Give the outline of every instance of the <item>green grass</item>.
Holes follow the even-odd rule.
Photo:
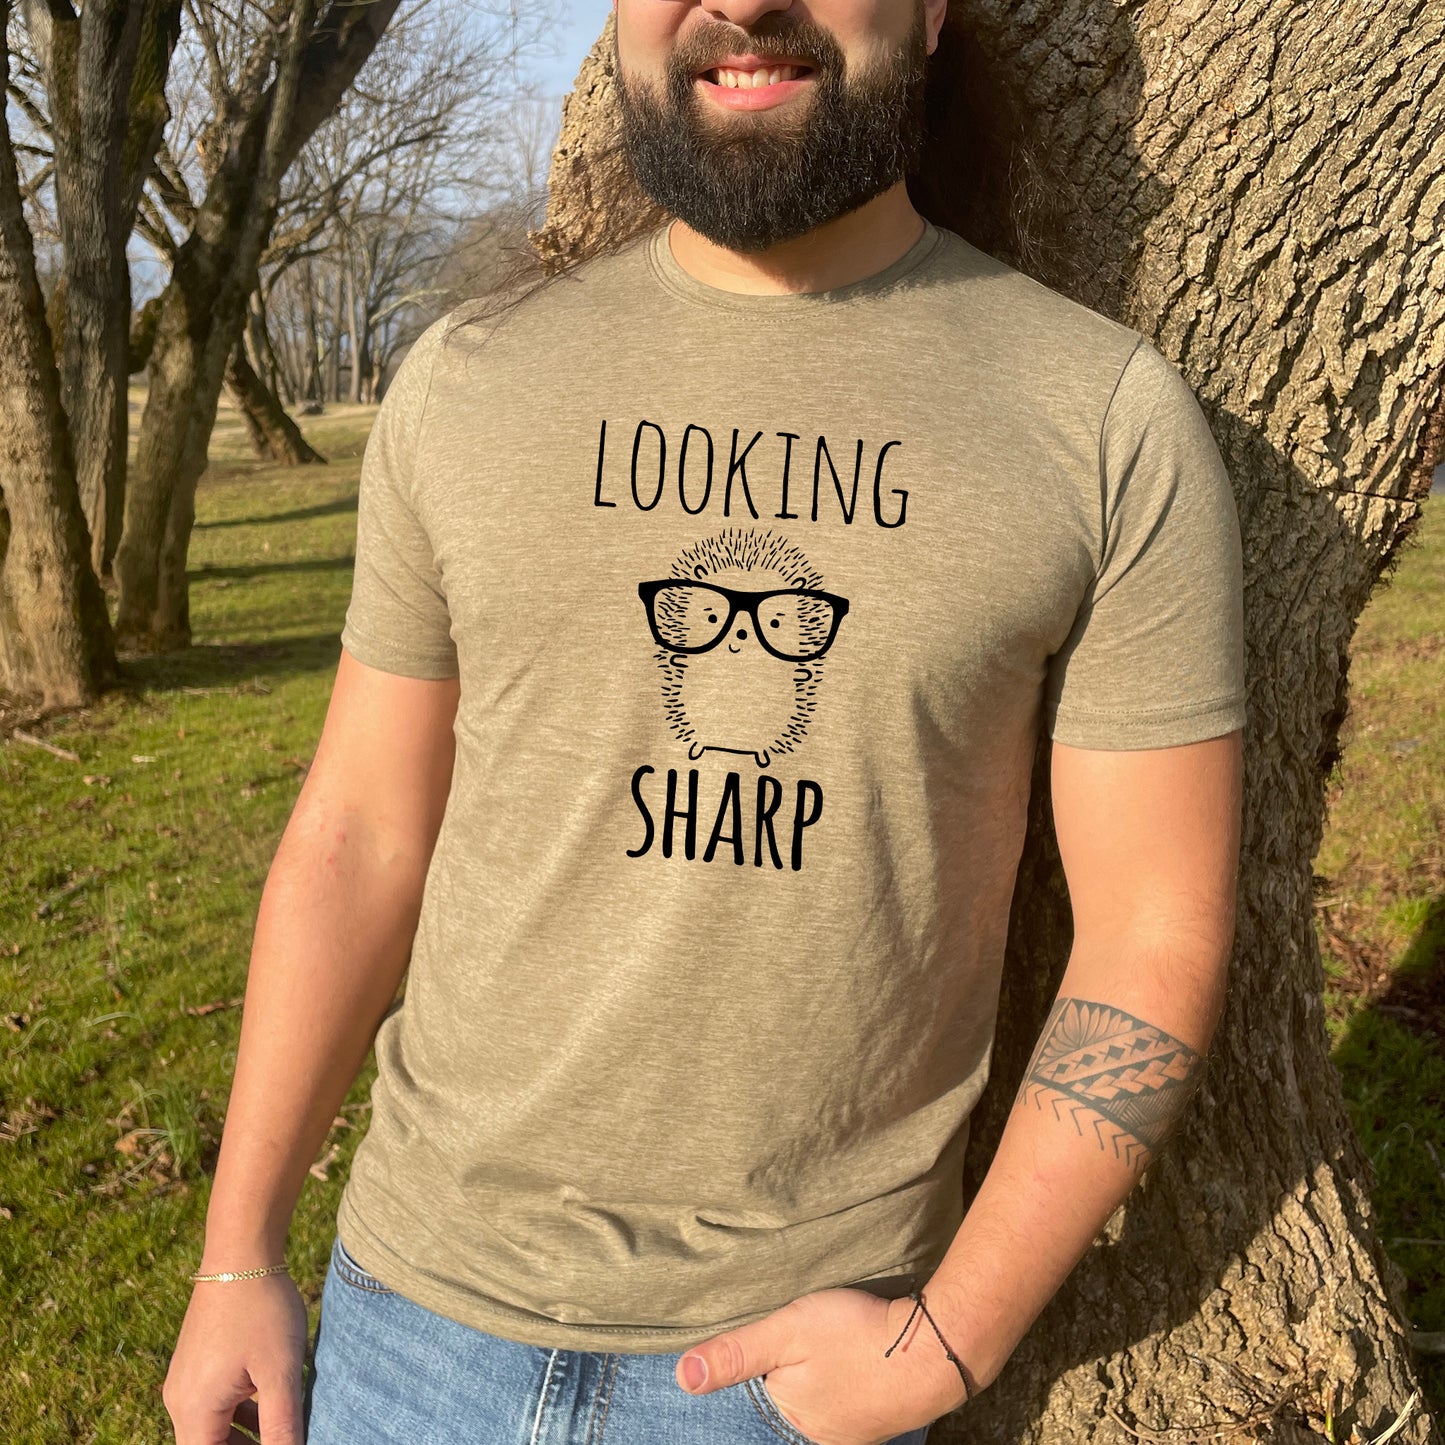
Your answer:
[[[303,425],[331,464],[287,472],[254,463],[233,413],[221,411],[189,559],[195,645],[185,653],[130,662],[130,687],[33,730],[80,755],[76,763],[12,740],[0,754],[0,1099],[0,1344],[0,1437],[9,1442],[154,1442],[173,1438],[159,1394],[188,1296],[232,1073],[251,932],[262,884],[323,722],[349,588],[359,458],[375,408],[340,407]],[[1380,1173],[1376,1198],[1386,1241],[1445,1236],[1444,1043],[1401,1009],[1429,1001],[1388,978],[1441,979],[1441,811],[1445,799],[1439,618],[1445,594],[1445,516],[1431,516],[1392,584],[1372,601],[1361,624],[1353,675],[1357,696],[1318,869],[1326,959],[1330,1025],[1355,1121]],[[327,1140],[295,1214],[288,1259],[315,1321],[339,1195],[366,1114],[373,1064],[368,1061]],[[1414,1324],[1445,1329],[1444,1248],[1394,1242],[1389,1249],[1409,1277]],[[1439,1368],[1427,1369],[1435,1409],[1445,1400]]]
[[[207,1193],[231,1081],[251,932],[261,887],[319,734],[339,652],[338,635],[349,592],[359,460],[375,407],[337,407],[305,427],[330,464],[285,471],[255,465],[234,414],[221,411],[189,561],[195,646],[186,653],[129,662],[130,688],[31,730],[80,755],[78,764],[12,740],[0,753],[0,1013],[0,1280],[6,1366],[0,1374],[0,1436],[8,1442],[151,1442],[173,1438],[159,1394],[199,1257]],[[341,1151],[302,1195],[289,1257],[315,1319],[340,1189],[367,1106],[370,1064],[327,1142]]]
[[[1352,652],[1350,710],[1342,731],[1343,757],[1329,786],[1327,828],[1315,863],[1317,928],[1325,967],[1327,1022],[1352,1118],[1378,1175],[1374,1198],[1386,1250],[1406,1278],[1404,1309],[1415,1330],[1445,1331],[1445,711],[1445,497],[1436,495],[1387,583],[1377,588],[1360,619]],[[1416,1360],[1431,1411],[1445,1413],[1445,1359],[1421,1355]]]

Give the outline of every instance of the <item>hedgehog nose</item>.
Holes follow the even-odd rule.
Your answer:
[[[746,629],[739,629],[736,635],[739,641],[746,640],[748,634],[747,633]]]

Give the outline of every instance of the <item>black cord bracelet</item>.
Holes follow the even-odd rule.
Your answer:
[[[887,1358],[902,1340],[917,1313],[921,1309],[938,1337],[948,1358],[955,1364],[965,1389],[965,1404],[971,1399],[973,1389],[962,1363],[950,1348],[923,1301],[921,1291],[915,1290],[909,1292],[909,1297],[915,1300],[915,1306],[898,1338],[894,1342],[884,1353]]]

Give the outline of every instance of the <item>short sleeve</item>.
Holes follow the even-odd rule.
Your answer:
[[[1232,732],[1245,724],[1242,552],[1238,514],[1231,483],[1199,402],[1178,369],[1142,336],[1122,370],[1102,423],[1100,442],[1101,542],[1098,565],[1067,639],[1050,660],[1044,696],[1045,729],[1056,742],[1093,749],[1140,749],[1182,744]]]
[[[435,354],[442,336],[442,320],[425,330],[403,359],[380,405],[364,450],[360,482],[352,591],[341,636],[343,647],[360,661],[382,670],[418,678],[444,679],[458,674],[457,654],[450,630],[450,615],[430,539],[414,505],[414,460]]]

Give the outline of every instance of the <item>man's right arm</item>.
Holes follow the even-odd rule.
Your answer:
[[[237,1061],[208,1212],[201,1272],[245,1269],[282,1262],[291,1218],[305,1178],[397,992],[410,957],[426,875],[450,788],[459,679],[413,679],[367,666],[343,649],[319,745],[275,856],[261,896],[245,993]]]

